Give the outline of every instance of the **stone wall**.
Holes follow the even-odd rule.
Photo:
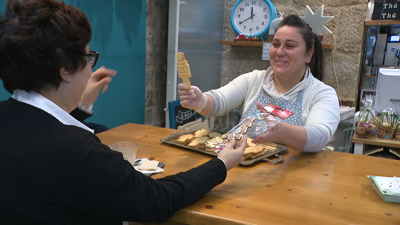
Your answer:
[[[284,16],[296,14],[304,17],[306,4],[315,12],[320,6],[324,5],[324,16],[334,16],[334,18],[325,24],[331,30],[333,34],[325,34],[323,42],[334,44],[335,48],[331,50],[324,50],[325,67],[325,83],[335,88],[341,99],[347,105],[355,105],[358,86],[358,75],[362,49],[363,25],[365,19],[368,0],[271,0],[279,12],[284,12]],[[165,121],[165,95],[166,90],[165,86],[167,58],[168,8],[169,0],[147,0],[147,44],[146,67],[146,115],[145,124],[164,127]],[[222,86],[241,74],[257,69],[265,69],[269,67],[269,61],[261,60],[262,47],[223,46],[221,77]],[[226,0],[224,30],[224,40],[233,40],[234,34],[230,22],[230,12],[236,0]]]
[[[146,35],[146,85],[145,124],[162,127],[165,127],[165,114],[164,109],[166,105],[166,88],[167,66],[167,53],[168,31],[168,18],[169,0],[147,0],[147,18],[146,22],[147,26]]]

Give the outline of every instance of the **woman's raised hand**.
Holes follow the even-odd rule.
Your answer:
[[[206,106],[208,99],[206,95],[202,93],[202,91],[196,86],[191,85],[191,89],[189,89],[187,85],[181,83],[181,84],[178,85],[178,92],[180,97],[181,105],[186,108],[193,109],[198,112],[199,112]]]

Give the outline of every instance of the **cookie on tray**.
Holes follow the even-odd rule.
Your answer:
[[[177,140],[175,141],[179,144],[187,145],[185,144],[187,144],[193,139],[194,135],[192,134],[185,134],[180,136],[179,136]]]
[[[208,135],[210,132],[210,130],[208,129],[199,129],[201,130],[197,130],[194,134],[195,139],[196,138],[208,136]]]
[[[198,137],[200,138],[196,138],[191,141],[188,145],[189,147],[198,148],[204,148],[205,144],[209,139],[208,137]]]
[[[214,132],[211,132],[207,135],[211,138],[219,137],[222,135],[218,132],[212,131]]]
[[[252,157],[253,156],[261,154],[261,155],[265,153],[265,148],[261,146],[256,146],[252,147],[247,147],[244,152],[243,157],[244,160]]]

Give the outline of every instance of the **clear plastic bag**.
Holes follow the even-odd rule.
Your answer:
[[[275,126],[278,123],[282,121],[282,119],[270,113],[261,112],[253,114],[239,122],[238,124],[229,131],[221,136],[222,140],[210,140],[206,142],[206,150],[218,153],[225,147],[232,138],[234,138],[240,142],[243,141],[248,141],[246,140],[242,140],[243,134],[247,134],[247,137],[252,138],[264,133],[268,132],[269,127]]]
[[[394,121],[392,121],[393,127],[393,133],[394,131],[395,135],[393,135],[393,139],[398,140],[396,141],[400,141],[400,128],[399,130],[400,126],[399,127],[400,123],[400,113],[398,115],[397,113],[396,120]],[[399,107],[397,111],[400,112],[400,107]]]
[[[380,124],[379,130],[377,136],[379,138],[384,139],[389,137],[387,137],[389,130],[390,126],[390,122],[389,113],[394,113],[388,111],[393,111],[391,108],[387,107],[388,108],[384,108],[380,118],[381,126]]]
[[[385,137],[387,139],[394,139],[396,131],[398,127],[399,117],[393,112],[396,111],[392,108],[390,108],[389,111],[389,128],[387,133]]]
[[[396,130],[395,133],[394,139],[398,141],[400,141],[400,125],[399,127],[400,123],[400,121],[399,119],[395,125],[396,128],[394,129]]]
[[[378,134],[379,129],[382,125],[382,124],[377,117],[374,110],[373,109],[373,98],[371,95],[367,95],[363,101],[365,108],[364,110],[360,112],[359,117],[359,122],[357,126],[356,132],[356,136],[359,138],[376,139]]]
[[[248,137],[253,138],[261,134],[268,132],[269,127],[274,126],[282,120],[278,117],[270,113],[255,113],[257,114],[253,114],[248,117],[244,119],[227,133],[229,141],[233,136],[237,139],[241,139],[241,136],[246,133]]]

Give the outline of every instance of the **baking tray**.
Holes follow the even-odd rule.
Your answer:
[[[253,159],[248,159],[244,160],[239,164],[245,166],[250,165],[256,162],[261,160],[269,162],[271,164],[276,164],[284,161],[284,160],[283,156],[279,155],[279,153],[284,154],[285,154],[288,149],[288,147],[286,146],[274,143],[268,143],[266,144],[258,144],[256,145],[263,146],[273,147],[276,149],[274,150],[269,150],[263,155]],[[180,144],[175,141],[182,135],[186,134],[195,133],[193,132],[176,132],[178,133],[173,133],[171,136],[162,138],[161,141],[168,144],[180,147],[186,149],[202,153],[213,156],[217,156],[217,154],[216,153],[207,151],[205,148],[195,148]],[[270,157],[274,156],[279,158],[276,160],[271,160],[267,158]]]

